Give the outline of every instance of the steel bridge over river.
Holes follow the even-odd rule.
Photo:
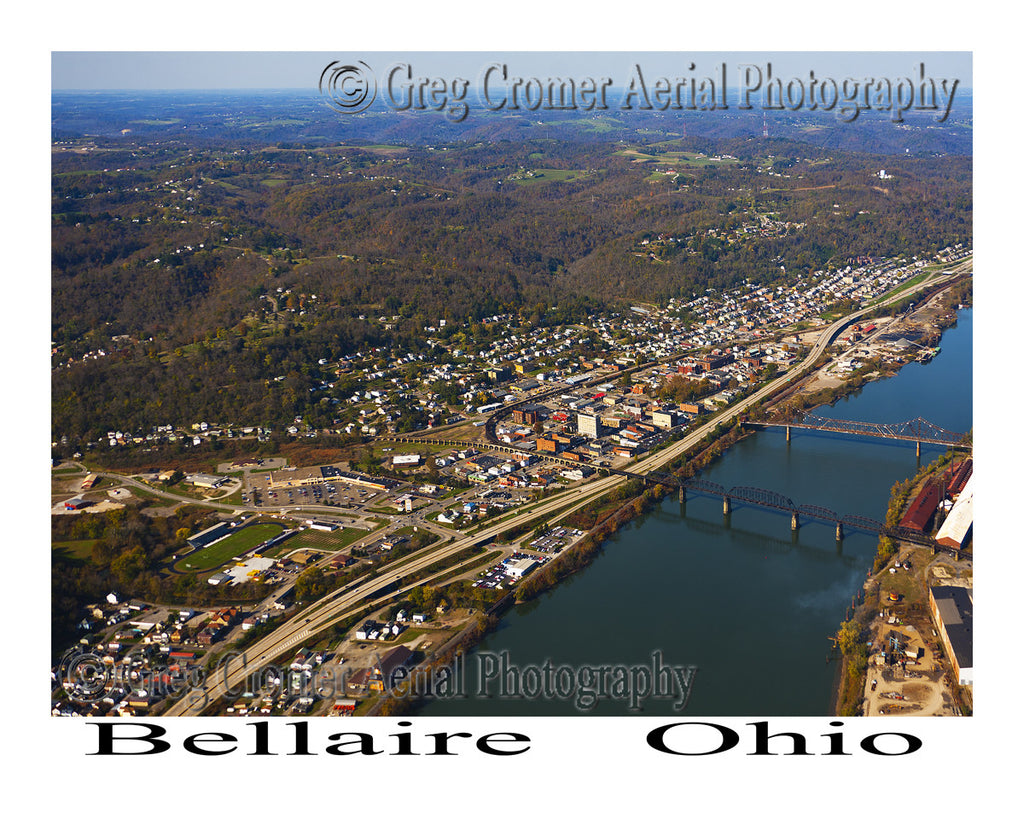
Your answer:
[[[722,498],[724,515],[730,515],[735,505],[756,506],[786,513],[791,517],[791,530],[796,531],[804,520],[815,520],[835,525],[836,540],[842,540],[846,529],[861,530],[905,542],[927,546],[936,551],[959,552],[939,545],[934,538],[917,530],[896,526],[889,526],[879,520],[857,515],[842,515],[828,508],[811,504],[801,504],[773,490],[749,486],[726,487],[720,484],[698,477],[684,479],[666,472],[636,472],[607,466],[607,472],[650,483],[660,484],[678,492],[680,501],[685,503],[688,495],[702,495]],[[803,412],[796,421],[772,423],[744,422],[748,427],[786,427],[789,442],[792,427],[917,442],[919,456],[921,443],[933,443],[955,448],[970,448],[965,434],[947,431],[921,418],[894,424],[828,419]],[[466,442],[402,435],[385,435],[382,440],[439,445],[465,446]],[[523,450],[507,445],[472,442],[476,446],[512,454],[523,454]],[[580,462],[555,455],[532,453],[563,466],[580,467]]]
[[[787,429],[787,441],[791,441],[791,430],[796,429],[803,429],[873,437],[912,442],[916,442],[919,457],[921,443],[936,444],[951,448],[969,449],[971,445],[965,433],[953,432],[943,429],[920,417],[907,421],[891,424],[862,421],[824,418],[808,412],[802,412],[794,420],[775,422],[743,422],[747,426],[761,428],[775,427]]]

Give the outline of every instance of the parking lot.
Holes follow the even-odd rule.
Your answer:
[[[268,474],[257,473],[247,476],[242,495],[242,503],[256,507],[278,507],[292,505],[327,505],[345,508],[359,508],[372,503],[387,492],[355,486],[343,481],[327,481],[309,486],[283,488],[277,489],[270,488],[270,478]]]
[[[574,543],[585,535],[584,531],[559,526],[553,528],[526,544],[525,548],[539,552],[553,554]]]

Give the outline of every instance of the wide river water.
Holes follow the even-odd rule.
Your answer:
[[[738,504],[726,520],[720,499],[693,495],[683,507],[673,495],[650,513],[619,530],[589,567],[529,604],[516,606],[465,660],[460,670],[467,696],[434,699],[417,710],[422,716],[560,715],[817,716],[828,715],[836,665],[828,662],[830,641],[871,566],[878,537],[850,529],[839,546],[832,525],[808,520],[791,533],[789,514]],[[914,444],[797,430],[787,445],[784,431],[768,430],[744,439],[701,475],[726,487],[750,486],[773,490],[796,502],[883,520],[892,485],[911,476],[918,467]],[[870,383],[857,394],[815,412],[823,416],[892,423],[922,417],[947,430],[963,432],[972,427],[972,311],[966,308],[942,337],[940,354],[927,364],[909,363],[894,377]],[[674,697],[649,698],[635,711],[624,698],[626,678],[642,686],[642,671],[606,673],[607,695],[589,709],[581,708],[576,696],[591,679],[585,669],[652,666],[657,652],[663,665],[695,667],[684,711],[674,710]],[[521,684],[535,684],[547,669],[560,675],[554,696],[502,697],[498,677],[502,655],[516,670],[504,676],[510,689],[519,673]],[[922,445],[921,461],[926,463],[944,452],[939,446]],[[490,697],[475,696],[484,679]]]

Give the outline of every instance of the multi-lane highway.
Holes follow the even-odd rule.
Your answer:
[[[203,685],[190,691],[165,712],[168,716],[201,714],[207,707],[221,698],[239,691],[244,680],[281,655],[294,649],[309,638],[362,608],[375,595],[399,583],[402,579],[425,569],[475,545],[489,542],[501,533],[528,523],[558,508],[565,514],[591,501],[625,478],[611,477],[592,485],[574,488],[558,494],[555,498],[514,515],[480,532],[453,542],[428,548],[371,579],[344,587],[317,602],[306,614],[301,612],[265,638],[246,648],[244,655],[227,659]],[[432,578],[425,577],[419,581],[399,587],[395,593],[402,593]]]
[[[244,679],[286,652],[294,649],[319,632],[362,608],[376,595],[400,583],[402,579],[449,558],[468,547],[487,542],[503,532],[556,512],[561,517],[603,495],[628,478],[613,474],[589,483],[562,491],[528,509],[512,515],[470,536],[429,547],[369,580],[345,587],[318,601],[308,614],[301,613],[247,649],[244,656],[225,661],[204,685],[188,692],[166,711],[166,715],[198,715],[222,697],[236,694]],[[699,444],[715,425],[730,422],[753,405],[784,387],[793,384],[815,366],[827,348],[843,329],[878,307],[897,301],[934,284],[934,278],[905,289],[876,304],[838,320],[821,332],[804,360],[760,389],[725,410],[711,422],[635,464],[631,473],[641,475],[661,470]],[[952,272],[957,274],[971,270],[971,260],[966,260]],[[402,594],[416,583],[397,590]]]

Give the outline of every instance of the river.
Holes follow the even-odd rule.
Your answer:
[[[833,635],[872,564],[878,537],[850,530],[839,545],[832,525],[808,520],[792,533],[789,514],[738,504],[726,519],[720,498],[691,496],[683,507],[674,495],[609,539],[592,565],[529,604],[515,607],[458,669],[466,696],[439,698],[424,704],[417,713],[426,716],[570,715],[827,716],[836,664],[826,662]],[[788,445],[782,430],[766,430],[741,440],[701,476],[728,487],[751,486],[773,490],[800,504],[813,504],[845,513],[883,520],[892,485],[911,476],[919,466],[914,444],[797,430]],[[950,431],[972,428],[972,311],[966,308],[942,337],[940,354],[927,364],[909,363],[894,377],[869,383],[856,394],[815,412],[823,416],[892,423],[922,417]],[[632,709],[627,690],[644,682],[642,670],[657,664],[695,669],[683,711],[678,688],[665,687],[663,697],[648,696],[641,709]],[[502,696],[500,678],[513,695],[517,672],[521,687],[536,685],[544,673],[546,660],[551,697],[545,697],[544,685],[529,697]],[[605,691],[593,707],[577,696],[597,679],[586,669],[604,668]],[[922,463],[943,453],[939,446],[922,445]],[[502,654],[516,671],[499,674]],[[482,686],[490,697],[475,695]]]

